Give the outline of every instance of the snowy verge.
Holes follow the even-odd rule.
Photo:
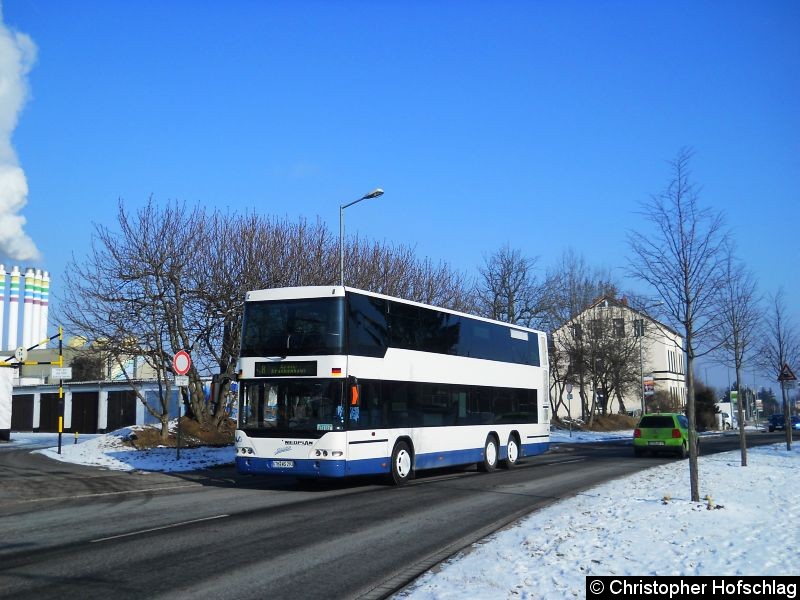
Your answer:
[[[470,599],[585,597],[586,575],[789,575],[797,570],[797,558],[800,545],[800,503],[795,496],[800,472],[800,448],[788,452],[783,444],[748,449],[748,467],[741,467],[739,450],[699,458],[700,496],[711,498],[698,503],[690,501],[688,461],[678,461],[604,484],[530,515],[515,525],[490,537],[422,576],[414,585],[395,597],[416,600],[461,599],[468,588]]]
[[[56,460],[84,465],[102,467],[113,470],[138,471],[179,472],[189,471],[222,465],[233,465],[235,457],[235,450],[233,445],[222,447],[181,448],[179,460],[175,448],[161,447],[138,450],[123,443],[137,428],[124,428],[107,434],[95,436],[88,440],[77,444],[62,442],[62,453],[58,455],[57,448],[49,448],[33,451]]]

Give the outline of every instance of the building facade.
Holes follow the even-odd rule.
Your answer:
[[[638,414],[668,407],[677,410],[685,406],[687,395],[683,338],[674,330],[645,313],[632,307],[623,299],[601,298],[580,314],[552,333],[551,345],[551,397],[556,416],[562,418],[587,419],[590,413],[619,413]]]

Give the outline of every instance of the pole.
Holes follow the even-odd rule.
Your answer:
[[[62,440],[64,416],[64,406],[63,383],[63,379],[59,379],[58,398],[58,408],[59,412],[58,421],[58,454],[61,455],[62,451]],[[59,337],[59,367],[63,367],[63,327],[59,325],[58,339]]]
[[[344,253],[343,249],[344,237],[344,209],[347,208],[364,200],[376,198],[383,195],[384,191],[380,188],[377,188],[367,194],[356,200],[346,204],[340,205],[340,214],[339,243],[340,265],[340,285],[344,287]]]
[[[178,386],[177,411],[177,429],[176,452],[176,459],[180,461],[181,432],[181,427],[180,425],[182,409],[182,393],[183,389],[182,386]]]
[[[758,427],[759,420],[758,397],[758,392],[756,380],[756,371],[753,371],[753,412],[756,425]]]
[[[645,391],[643,375],[643,352],[642,345],[643,341],[644,323],[644,319],[636,319],[634,322],[635,332],[639,338],[640,371],[640,382],[641,414],[645,415]]]
[[[642,343],[642,336],[640,330],[639,343],[640,365],[640,382],[641,404],[641,414],[644,415],[645,413],[645,393],[643,375],[643,366]]]
[[[791,419],[789,407],[788,394],[787,390],[789,382],[782,379],[781,384],[784,422],[786,435],[786,447],[787,451],[791,451],[792,439],[792,434]]]
[[[344,205],[340,205],[339,226],[339,247],[340,269],[340,284],[343,288],[344,284],[344,277],[343,268],[344,263],[343,250],[344,225],[343,223],[344,209]]]

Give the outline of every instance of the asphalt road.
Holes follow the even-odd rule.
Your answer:
[[[261,598],[298,600],[312,598],[383,598],[402,588],[422,572],[461,549],[534,510],[608,480],[671,460],[667,458],[633,459],[630,443],[559,444],[547,454],[527,460],[514,470],[483,474],[473,468],[424,474],[405,487],[395,488],[373,479],[333,483],[311,483],[239,477],[231,467],[180,475],[114,472],[59,463],[26,452],[0,448],[0,598],[30,599],[65,598]],[[737,434],[703,439],[703,454],[738,448]],[[749,445],[782,442],[785,434],[749,434]]]

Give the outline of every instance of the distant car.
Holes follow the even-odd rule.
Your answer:
[[[785,430],[784,414],[774,414],[770,416],[768,423],[768,429],[771,433],[776,430]],[[796,415],[790,416],[791,428],[794,430],[800,430],[800,416]]]
[[[768,424],[767,423],[769,432],[773,432],[777,429],[785,429],[784,418],[782,414],[774,414],[769,417]]]
[[[633,445],[634,455],[638,457],[648,453],[672,453],[682,458],[686,458],[689,454],[689,426],[687,417],[682,414],[674,413],[659,413],[655,414],[646,414],[642,417],[634,431]]]

